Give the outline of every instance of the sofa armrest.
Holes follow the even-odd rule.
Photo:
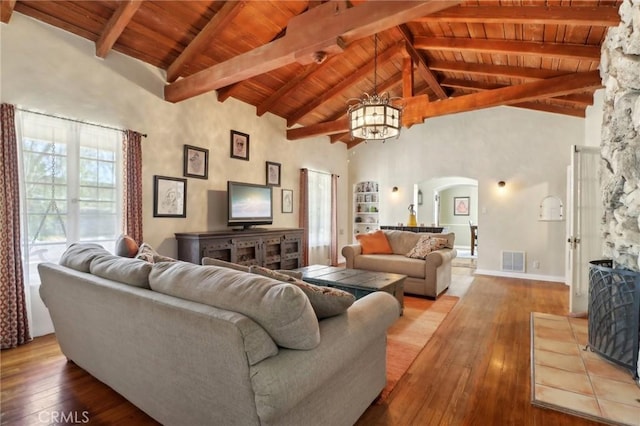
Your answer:
[[[320,386],[326,386],[326,381],[348,365],[357,368],[358,361],[370,347],[378,341],[382,347],[383,360],[387,329],[400,317],[400,305],[394,297],[384,292],[374,292],[358,300],[343,314],[320,321],[321,344],[312,350],[294,350],[280,348],[278,355],[266,359],[251,367],[251,379],[255,395],[258,414],[264,423],[269,423],[280,413],[284,413],[294,408],[302,399],[311,394]]]
[[[457,257],[457,251],[454,249],[445,248],[434,251],[428,254],[425,259],[425,266],[428,271],[429,267],[436,268],[443,264],[450,262],[453,258]]]
[[[354,261],[356,256],[362,254],[362,249],[360,244],[351,244],[353,245],[348,245],[342,248],[342,254],[346,260],[346,268],[354,269]]]

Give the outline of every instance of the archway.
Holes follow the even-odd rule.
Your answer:
[[[462,249],[470,249],[471,241],[470,222],[477,225],[478,221],[478,180],[466,177],[441,177],[417,183],[414,188],[414,196],[417,213],[418,223],[428,226],[432,225],[445,227],[448,231],[456,234],[456,247]]]

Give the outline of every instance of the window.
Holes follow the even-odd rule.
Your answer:
[[[309,170],[308,175],[308,193],[309,207],[308,211],[309,219],[309,257],[310,264],[328,264],[329,260],[329,250],[331,243],[331,175],[326,173],[317,172]]]
[[[113,252],[116,237],[121,233],[122,213],[122,175],[121,171],[122,155],[122,135],[120,131],[30,112],[18,111],[17,117],[19,152],[22,167],[20,179],[23,253],[26,285],[40,285],[36,267],[42,261],[58,262],[67,245],[77,241],[98,243]]]

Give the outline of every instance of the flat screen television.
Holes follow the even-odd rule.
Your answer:
[[[256,225],[268,225],[273,223],[273,202],[272,187],[265,185],[253,184],[240,182],[228,181],[227,188],[228,214],[228,225],[233,227],[237,226],[246,229]]]

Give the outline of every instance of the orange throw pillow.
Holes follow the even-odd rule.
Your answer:
[[[356,235],[356,238],[362,248],[362,254],[393,254],[393,251],[386,236],[382,230],[379,230],[372,233]]]

